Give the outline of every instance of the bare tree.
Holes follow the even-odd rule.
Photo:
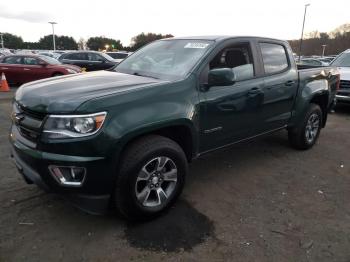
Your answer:
[[[343,51],[350,48],[350,24],[345,24],[338,27],[334,30],[328,33],[324,32],[313,31],[306,34],[306,39],[303,40],[303,48],[302,55],[322,55],[323,45],[326,45],[325,55],[333,55],[338,54]],[[300,40],[290,40],[289,42],[294,52],[298,54]]]

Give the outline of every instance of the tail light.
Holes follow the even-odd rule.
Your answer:
[[[336,77],[337,77],[336,88],[337,92],[340,88],[340,74],[337,74]]]

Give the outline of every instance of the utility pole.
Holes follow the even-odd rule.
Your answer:
[[[325,51],[325,49],[327,45],[323,44],[322,47],[323,48],[322,51],[322,57],[324,57]]]
[[[3,34],[4,33],[0,33],[1,41],[1,45],[3,49],[4,47]]]
[[[302,28],[302,32],[300,41],[299,54],[299,63],[301,59],[302,44],[304,32],[304,28],[306,15],[307,7],[311,5],[309,4],[305,4],[304,15]]]
[[[52,25],[52,30],[53,34],[52,32],[53,38],[53,49],[55,52],[56,49],[55,38],[54,25],[58,23],[55,22],[47,22]]]

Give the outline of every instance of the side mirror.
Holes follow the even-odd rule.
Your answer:
[[[208,87],[215,86],[226,86],[231,85],[235,83],[235,76],[231,68],[217,68],[209,71],[208,78]]]

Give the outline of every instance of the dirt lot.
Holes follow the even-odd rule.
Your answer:
[[[350,106],[340,107],[337,113],[330,116],[327,128],[323,130],[318,143],[312,150],[302,152],[290,149],[285,131],[265,137],[253,142],[241,144],[204,157],[191,164],[190,173],[182,198],[166,215],[154,221],[143,224],[128,224],[112,212],[105,216],[92,216],[79,211],[56,196],[45,194],[34,186],[25,184],[9,158],[9,147],[7,135],[9,125],[10,101],[0,100],[0,261],[161,261],[165,259],[171,261],[350,261],[350,111]]]

